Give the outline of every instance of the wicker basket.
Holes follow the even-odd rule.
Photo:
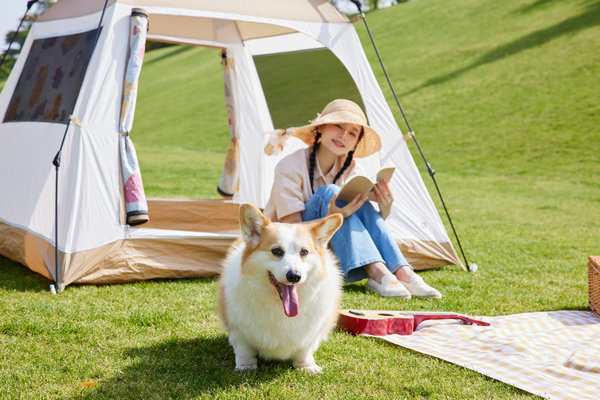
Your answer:
[[[591,256],[587,259],[589,260],[588,267],[588,283],[589,303],[592,312],[593,312],[598,316],[600,316],[600,256]]]

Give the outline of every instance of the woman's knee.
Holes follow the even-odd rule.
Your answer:
[[[320,188],[305,204],[305,209],[302,215],[303,222],[324,217],[327,213],[330,200],[340,189],[335,185],[327,185]]]
[[[329,204],[331,198],[335,195],[340,192],[340,187],[334,184],[328,184],[318,189],[314,196],[320,199],[324,203]]]
[[[318,189],[315,195],[317,195],[323,198],[327,198],[329,199],[340,191],[340,187],[338,185],[332,184],[327,184]]]

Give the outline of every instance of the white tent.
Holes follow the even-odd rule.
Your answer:
[[[399,129],[377,83],[353,25],[326,0],[237,0],[221,1],[199,0],[107,0],[87,0],[60,0],[35,22],[0,97],[0,253],[55,281],[61,289],[72,283],[105,283],[157,278],[206,276],[220,273],[219,261],[238,234],[237,204],[248,201],[262,208],[270,191],[274,164],[294,146],[277,156],[267,156],[263,150],[268,133],[275,129],[253,59],[256,55],[320,48],[328,49],[339,59],[355,82],[371,125],[382,134],[383,150],[365,161],[373,170],[383,163],[397,166],[391,186],[398,200],[388,221],[401,249],[417,270],[451,264],[461,265]],[[231,201],[149,201],[150,222],[138,228],[126,224],[119,150],[119,123],[124,73],[127,64],[130,17],[134,8],[142,8],[149,14],[149,40],[222,48],[233,66],[225,75],[231,95],[227,102],[235,122],[231,126],[233,155],[240,155],[235,168],[223,173],[237,175]],[[58,180],[53,160],[65,137]],[[44,66],[44,56],[54,62],[62,59],[64,64]],[[55,262],[55,243],[58,249],[58,269]],[[67,59],[74,48],[79,54]],[[314,104],[314,110],[319,110],[324,104]],[[100,20],[101,29],[93,46]]]

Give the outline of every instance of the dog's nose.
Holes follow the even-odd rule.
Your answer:
[[[300,281],[301,277],[300,273],[297,272],[299,271],[294,270],[290,270],[286,273],[286,277],[288,281],[292,283],[296,283]]]

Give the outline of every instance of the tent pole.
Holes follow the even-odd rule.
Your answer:
[[[60,146],[58,151],[54,158],[52,163],[55,167],[56,173],[55,186],[55,284],[55,288],[50,290],[58,292],[63,290],[60,284],[59,274],[58,245],[58,188],[59,169],[60,167],[62,152],[69,128],[72,120],[78,121],[72,114],[77,103],[77,101],[75,101],[68,121],[67,122]],[[100,31],[107,6],[109,0],[105,0],[104,4],[96,32],[95,38],[90,50],[85,68],[84,67],[83,77],[85,77],[96,45],[100,35]],[[76,99],[78,98],[83,83],[83,79],[77,90]]]
[[[365,16],[362,10],[362,6],[359,0],[351,0],[351,2],[355,4],[363,21],[378,59],[390,88],[395,99],[397,105],[403,117],[409,131],[409,135],[413,138],[418,150],[426,165],[429,174],[432,179],[437,192],[457,242],[459,248],[465,262],[465,265],[468,270],[475,272],[478,268],[476,264],[468,262],[464,252],[457,233],[449,213],[446,206],[441,192],[437,184],[435,177],[435,171],[428,162],[419,144],[406,116],[401,106],[392,84],[377,48],[370,30]]]

